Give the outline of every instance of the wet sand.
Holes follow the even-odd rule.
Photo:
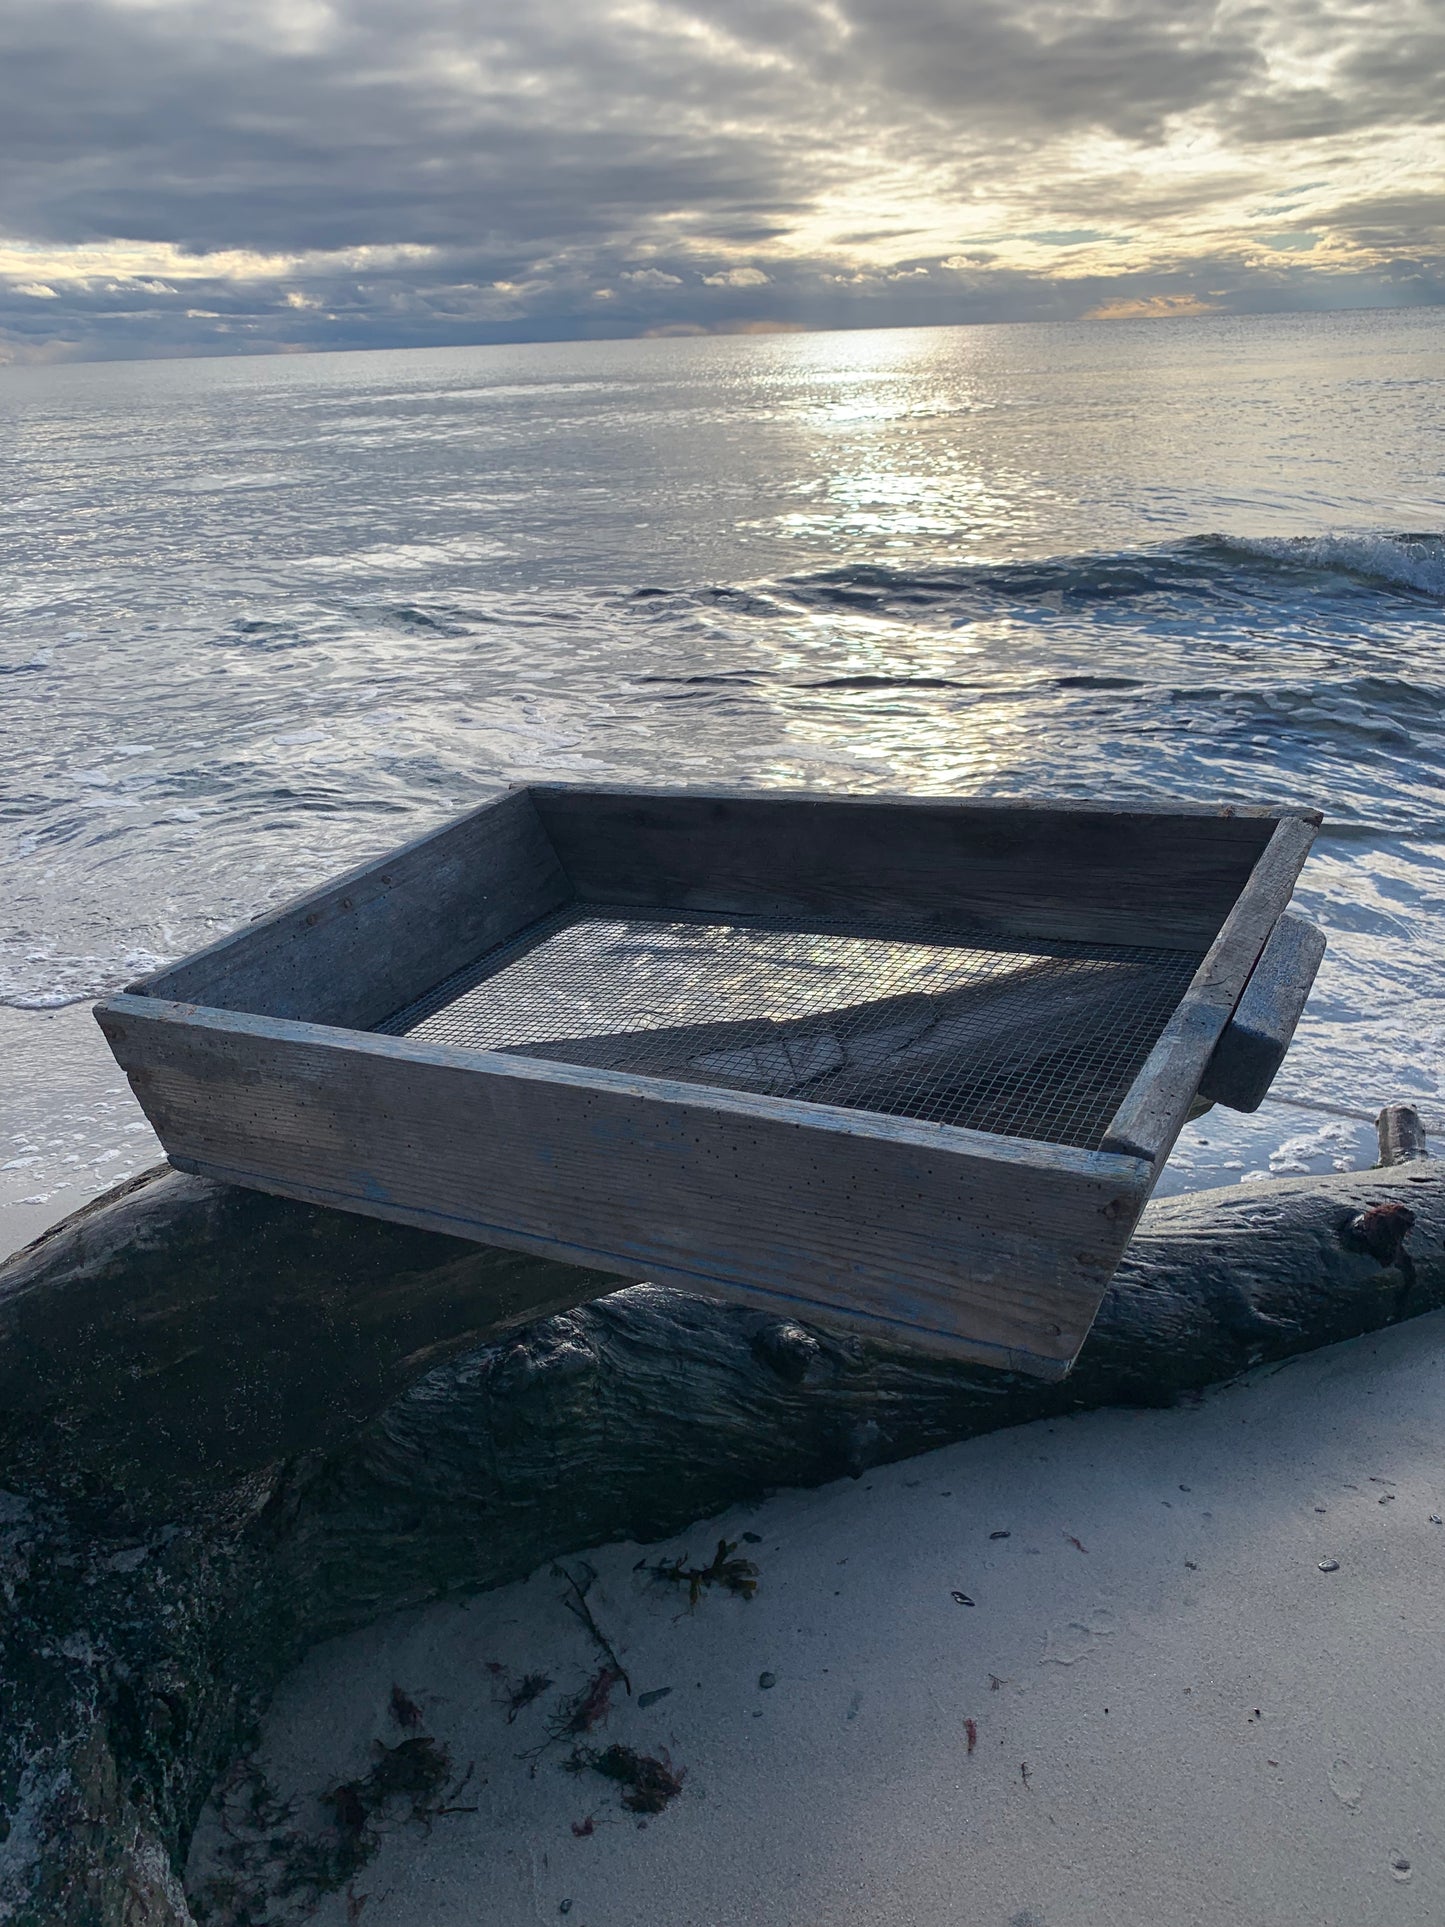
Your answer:
[[[0,1008],[0,1260],[122,1179],[162,1159],[163,1153],[109,1050],[86,1001],[49,1012]]]

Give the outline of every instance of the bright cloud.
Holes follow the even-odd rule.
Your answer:
[[[1445,300],[1445,16],[1436,0],[1127,0],[1070,8],[1035,0],[493,0],[0,0],[0,357],[179,354],[620,334],[1421,303]]]

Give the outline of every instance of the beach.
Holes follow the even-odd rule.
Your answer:
[[[369,1772],[383,1747],[430,1735],[449,1762],[438,1817],[409,1819],[405,1800],[388,1808],[377,1856],[317,1908],[320,1927],[510,1927],[566,1917],[578,1927],[844,1927],[1222,1927],[1434,1923],[1445,1908],[1438,1822],[1445,1739],[1431,1678],[1445,1627],[1445,1455],[1437,1423],[1445,1375],[1445,1314],[1254,1373],[1175,1411],[1103,1411],[1019,1428],[721,1516],[660,1545],[614,1544],[543,1567],[523,1583],[402,1615],[314,1651],[276,1696],[258,1761],[301,1830],[332,1824],[318,1796]],[[549,1737],[604,1662],[568,1604],[570,1578],[587,1584],[587,1603],[629,1680],[586,1739]],[[681,1786],[660,1813],[628,1812],[622,1786],[572,1761],[617,1745],[669,1764]],[[707,1568],[720,1538],[757,1568],[755,1597],[657,1576],[659,1567]],[[193,1892],[222,1870],[214,1812],[202,1825],[189,1872]],[[550,1683],[508,1721],[509,1701],[529,1675]]]
[[[1445,520],[1436,435],[1445,323],[1428,312],[652,341],[5,371],[0,410],[15,447],[0,533],[15,564],[0,588],[0,845],[10,886],[0,959],[0,1256],[162,1156],[90,1013],[94,1000],[522,781],[565,780],[1320,808],[1325,821],[1294,898],[1330,946],[1288,1060],[1257,1113],[1208,1112],[1183,1131],[1156,1195],[1370,1168],[1381,1105],[1415,1104],[1438,1153],[1445,1125],[1444,904]],[[810,1492],[782,1491],[655,1545],[606,1544],[476,1598],[448,1598],[313,1650],[290,1675],[198,1834],[188,1873],[198,1918],[229,1927],[236,1849],[260,1920],[371,1927],[744,1927],[1392,1927],[1445,1920],[1436,1828],[1445,1744],[1432,1673],[1443,1625],[1445,1314],[1436,1313],[1155,1410],[1107,1410],[1010,1429]],[[276,1838],[319,1839],[340,1796],[413,1741],[427,1790],[383,1804],[378,1849],[329,1892],[278,1891],[290,1863],[234,1805],[264,1785]],[[652,1762],[651,1812],[627,1807],[639,1761]],[[621,1675],[575,1612],[583,1596]]]

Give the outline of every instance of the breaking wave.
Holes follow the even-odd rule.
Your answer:
[[[1415,595],[1445,600],[1445,534],[1340,533],[1309,537],[1221,540],[1224,547],[1247,557],[1318,575],[1337,575]]]
[[[1160,596],[1232,601],[1256,599],[1272,604],[1300,595],[1400,599],[1412,604],[1445,602],[1445,534],[1344,532],[1311,537],[1242,537],[1211,533],[1156,548],[1084,554],[1040,561],[962,564],[906,570],[881,564],[854,564],[784,577],[772,584],[711,589],[705,597],[739,615],[766,616],[784,613],[788,605],[923,615],[977,606],[1124,603]]]

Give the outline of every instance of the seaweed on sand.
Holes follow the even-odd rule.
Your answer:
[[[589,1769],[621,1786],[621,1803],[627,1810],[642,1815],[660,1814],[682,1790],[686,1772],[673,1766],[665,1749],[657,1756],[644,1755],[621,1743],[614,1743],[604,1750],[577,1748],[566,1764],[570,1771],[580,1773]]]
[[[735,1557],[738,1543],[720,1539],[712,1561],[706,1567],[689,1567],[686,1553],[671,1561],[654,1565],[649,1570],[655,1582],[686,1585],[688,1589],[688,1611],[694,1610],[705,1590],[717,1585],[741,1598],[750,1599],[755,1595],[760,1575],[758,1567],[748,1559]]]
[[[525,1673],[520,1680],[515,1680],[506,1667],[497,1661],[488,1661],[485,1666],[495,1683],[495,1694],[506,1707],[507,1724],[514,1724],[521,1712],[535,1701],[552,1686],[553,1680],[548,1674],[538,1671]]]
[[[307,1918],[321,1898],[344,1887],[365,1867],[380,1846],[382,1820],[401,1809],[400,1818],[427,1824],[440,1815],[477,1811],[450,1803],[471,1776],[471,1767],[449,1796],[442,1791],[452,1771],[448,1751],[429,1736],[417,1736],[390,1747],[377,1741],[375,1762],[364,1775],[339,1783],[321,1796],[321,1805],[330,1811],[331,1824],[312,1834],[286,1825],[292,1809],[275,1800],[258,1768],[251,1766],[235,1783],[247,1791],[235,1823],[222,1821],[230,1840],[224,1857],[235,1872],[209,1882],[193,1902],[198,1919],[222,1927],[252,1927],[259,1922]]]
[[[617,1685],[623,1683],[625,1677],[615,1666],[603,1665],[573,1697],[563,1703],[549,1728],[553,1739],[574,1738],[590,1733],[608,1718],[611,1711],[611,1695]]]
[[[525,1675],[520,1682],[507,1691],[507,1724],[513,1724],[520,1713],[553,1685],[551,1677],[541,1672],[532,1672]]]

